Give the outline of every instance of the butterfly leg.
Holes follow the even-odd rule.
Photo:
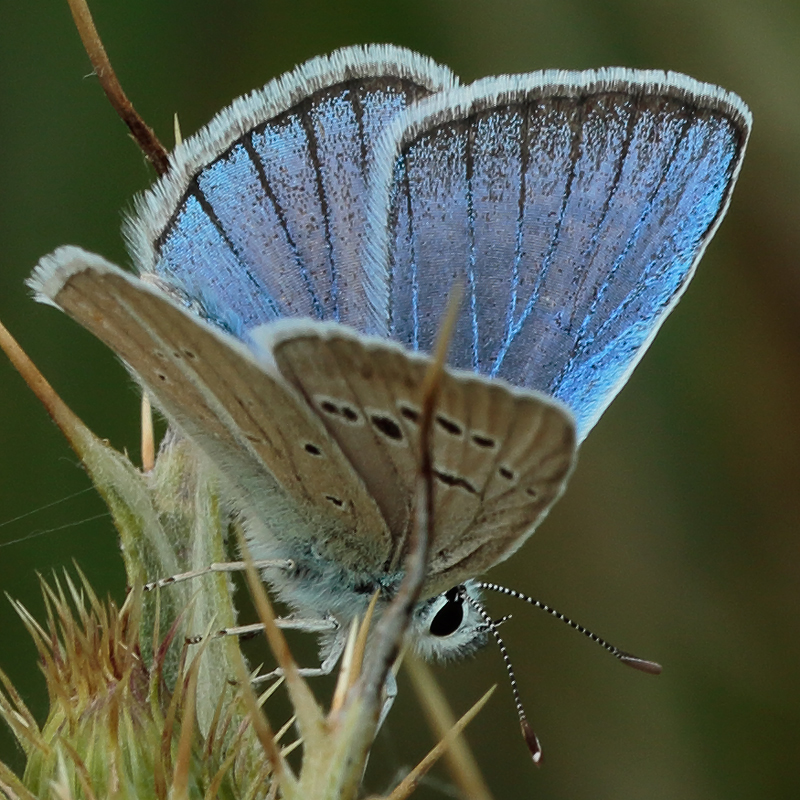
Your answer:
[[[275,618],[275,625],[280,629],[299,630],[312,633],[328,632],[337,630],[339,624],[331,617],[305,619],[291,616]],[[217,638],[228,636],[248,637],[263,631],[264,627],[263,623],[252,623],[252,624],[222,628],[211,634],[212,638]],[[188,644],[198,644],[203,641],[203,636],[187,637]]]
[[[332,617],[312,618],[305,619],[291,616],[274,619],[276,626],[281,629],[296,630],[309,633],[318,633],[338,630],[338,624]],[[264,627],[263,623],[253,623],[246,625],[224,628],[215,632],[214,637],[229,636],[246,636],[263,631]]]
[[[345,647],[346,637],[344,630],[340,628],[334,637],[329,651],[318,668],[299,668],[299,674],[304,677],[316,677],[330,674],[340,659]],[[325,618],[321,620],[303,620],[297,619],[293,622],[302,623],[310,622],[317,626],[313,628],[292,625],[290,629],[314,632],[334,630],[340,626],[331,618]],[[283,676],[283,671],[280,667],[253,679],[253,683],[257,684]],[[320,622],[327,622],[329,627],[323,628],[319,627]]]
[[[164,578],[145,584],[142,589],[146,592],[159,588],[163,588],[177,583],[195,579],[210,574],[221,573],[244,572],[248,565],[243,561],[237,562],[219,562],[213,563],[201,569],[194,570]],[[257,569],[290,569],[294,568],[294,562],[288,559],[275,559],[271,560],[255,560],[252,565]]]

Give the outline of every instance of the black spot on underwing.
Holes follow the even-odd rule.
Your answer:
[[[443,472],[438,470],[434,470],[435,477],[443,483],[449,486],[463,489],[472,494],[477,494],[477,489],[464,477]]]
[[[455,436],[461,436],[463,432],[463,427],[441,415],[436,415],[436,423],[444,430],[448,433]]]
[[[377,414],[372,414],[370,418],[376,429],[389,438],[398,441],[403,439],[403,434],[398,424],[391,418]]]
[[[417,410],[409,406],[405,405],[400,405],[400,411],[401,415],[406,419],[414,423],[418,423],[419,418],[420,414]]]
[[[352,408],[348,406],[342,406],[341,411],[342,416],[350,422],[354,422],[358,420],[359,416],[357,412]]]

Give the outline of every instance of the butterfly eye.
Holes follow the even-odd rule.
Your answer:
[[[446,602],[436,614],[431,621],[429,630],[432,635],[442,637],[448,636],[455,632],[459,628],[464,616],[463,601],[461,595],[448,592],[446,596]]]

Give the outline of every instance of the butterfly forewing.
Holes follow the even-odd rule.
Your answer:
[[[447,370],[442,379],[440,397],[434,421],[433,457],[435,486],[435,511],[426,594],[432,594],[489,568],[515,550],[533,530],[563,489],[574,459],[574,426],[571,414],[557,402],[535,392],[517,390],[500,381],[492,381],[467,372]],[[420,392],[429,359],[377,338],[358,336],[338,326],[293,324],[264,328],[261,345],[272,350],[278,369],[306,400],[358,471],[388,522],[393,542],[392,568],[401,566],[412,524],[415,484],[419,461]]]
[[[286,315],[345,322],[359,329],[376,329],[372,307],[385,305],[385,282],[365,273],[360,255],[364,245],[366,178],[373,165],[375,140],[397,114],[420,98],[453,85],[455,78],[448,70],[408,51],[384,45],[349,49],[310,62],[225,110],[198,135],[177,149],[169,175],[139,203],[139,215],[127,227],[141,269],[157,273],[199,303],[207,317],[240,335],[248,328]]]
[[[175,305],[168,297],[98,257],[73,248],[63,248],[42,262],[32,282],[35,289],[86,327],[107,344],[131,367],[168,418],[203,450],[227,480],[239,510],[254,515],[279,540],[290,542],[295,551],[309,542],[319,554],[345,564],[354,563],[363,569],[377,569],[387,561],[391,542],[382,516],[357,474],[316,417],[268,365],[260,365],[243,345]]]
[[[392,336],[410,347],[429,351],[435,339],[440,312],[454,278],[463,280],[468,294],[451,347],[452,364],[550,393],[573,408],[582,440],[620,387],[689,281],[695,264],[724,212],[744,152],[750,114],[737,97],[677,75],[612,70],[601,73],[546,73],[482,81],[423,101],[397,121],[381,143],[385,156],[374,173],[371,259],[386,264],[390,295],[388,318]]]

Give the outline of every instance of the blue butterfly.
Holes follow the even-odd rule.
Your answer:
[[[509,556],[525,541],[563,491],[579,445],[624,383],[684,290],[727,208],[747,142],[751,113],[737,96],[678,74],[618,69],[493,77],[463,87],[449,70],[402,48],[372,46],[346,49],[304,65],[233,104],[173,152],[168,173],[142,197],[126,227],[136,275],[75,247],[63,247],[41,261],[29,282],[39,299],[61,308],[107,343],[123,360],[176,429],[195,443],[218,470],[231,505],[243,519],[251,551],[259,559],[290,559],[293,568],[266,570],[265,579],[301,616],[332,616],[344,631],[377,590],[385,603],[398,591],[412,526],[420,412],[419,389],[453,283],[466,287],[434,423],[435,522],[426,577],[409,636],[422,653],[447,655],[465,651],[486,639],[486,620],[477,609],[477,575]]]

